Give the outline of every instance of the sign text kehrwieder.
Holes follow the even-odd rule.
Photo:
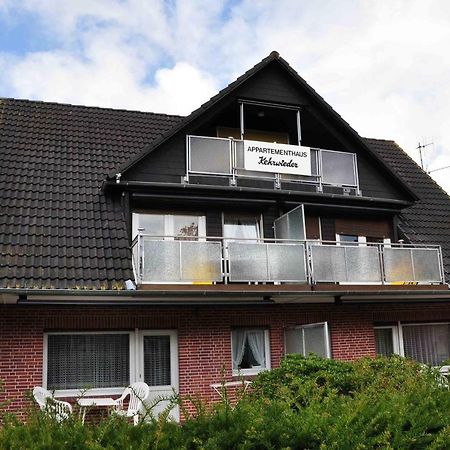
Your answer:
[[[244,140],[244,166],[246,170],[301,175],[311,175],[311,161],[310,148],[306,147],[275,143],[262,142],[258,141]]]

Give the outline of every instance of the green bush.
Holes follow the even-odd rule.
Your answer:
[[[450,449],[450,391],[434,370],[408,360],[396,357],[391,358],[363,359],[352,363],[324,360],[313,356],[306,358],[291,356],[283,360],[280,368],[262,373],[256,378],[251,392],[234,405],[228,399],[210,408],[197,401],[195,414],[186,414],[186,419],[182,425],[171,422],[164,416],[134,427],[122,418],[110,417],[97,424],[82,425],[76,415],[66,422],[58,424],[39,412],[33,411],[25,424],[11,416],[5,416],[4,425],[0,432],[0,449],[181,449],[371,449],[375,448],[392,449]]]

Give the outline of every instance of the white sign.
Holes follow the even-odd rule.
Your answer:
[[[283,144],[244,140],[244,167],[246,170],[300,175],[311,175],[311,153],[309,147],[298,146]]]

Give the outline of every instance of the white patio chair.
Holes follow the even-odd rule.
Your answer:
[[[72,413],[72,405],[67,402],[55,399],[50,391],[47,390],[42,387],[35,387],[33,390],[33,395],[35,400],[39,406],[41,410],[45,412],[52,417],[56,418],[56,421],[61,422],[69,418]]]
[[[115,413],[127,417],[133,417],[134,425],[137,425],[139,420],[139,414],[143,408],[143,404],[148,397],[150,391],[149,387],[146,383],[142,382],[138,382],[133,384],[126,388],[120,398],[116,399]],[[129,397],[128,406],[127,410],[124,410],[124,402],[127,397]]]

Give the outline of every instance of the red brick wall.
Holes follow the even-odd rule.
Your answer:
[[[29,404],[24,398],[25,392],[42,383],[43,357],[43,335],[45,331],[131,330],[136,329],[176,329],[178,333],[179,359],[179,383],[181,395],[197,395],[204,399],[214,399],[218,397],[211,388],[210,384],[220,382],[224,370],[226,380],[232,380],[231,343],[231,328],[243,326],[255,326],[268,327],[270,334],[272,368],[277,366],[284,351],[284,329],[290,326],[316,322],[329,321],[333,358],[350,360],[368,355],[375,356],[373,324],[381,322],[406,321],[450,321],[450,305],[436,303],[430,304],[335,305],[331,304],[303,305],[298,304],[224,307],[159,307],[153,306],[131,307],[50,307],[46,306],[0,305],[0,378],[4,383],[5,390],[0,395],[0,403],[6,400],[11,402],[7,409],[14,412],[24,411]]]

